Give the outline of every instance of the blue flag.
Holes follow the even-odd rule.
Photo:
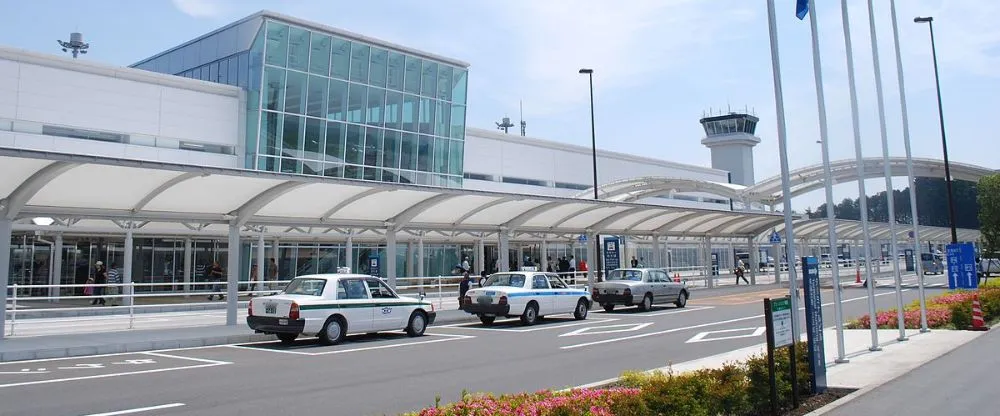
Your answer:
[[[809,0],[797,0],[796,11],[796,16],[802,21],[807,15],[809,11]]]

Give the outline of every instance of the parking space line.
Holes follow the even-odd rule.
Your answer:
[[[596,320],[584,320],[571,323],[555,325],[546,325],[536,326],[532,328],[524,328],[520,329],[506,328],[476,327],[470,325],[483,325],[479,323],[466,323],[454,324],[436,327],[437,328],[443,328],[464,329],[484,331],[509,332],[523,333],[564,328],[569,327],[590,324],[617,321],[621,319],[616,318],[607,318]]]
[[[147,355],[168,358],[183,360],[187,360],[206,363],[209,364],[223,365],[226,364],[233,364],[229,362],[214,360],[180,356],[165,354],[154,352],[145,352],[142,354]]]
[[[231,348],[296,355],[313,356],[340,354],[352,352],[360,352],[374,350],[405,347],[410,346],[471,339],[477,337],[470,335],[448,334],[435,334],[425,333],[425,336],[434,336],[443,337],[443,339],[438,339],[395,344],[366,347],[361,347],[330,351],[316,352],[304,352],[285,349],[274,349],[253,347],[248,345],[254,345],[268,343],[273,343],[273,341],[269,341],[239,345],[230,345],[224,346]]]
[[[191,369],[214,367],[225,364],[201,364],[197,365],[167,368],[135,371],[131,372],[103,374],[90,376],[85,376],[54,379],[15,383],[4,384],[0,384],[0,388],[4,388],[43,384],[95,379],[99,379],[131,375],[148,374],[172,371]]]
[[[137,408],[94,414],[86,415],[89,416],[116,416],[121,415],[138,413],[156,410],[160,410],[184,406],[186,405],[183,403],[171,403],[162,405]]]
[[[710,309],[714,309],[716,306],[697,306],[678,310],[671,310],[659,312],[630,315],[627,316],[651,317],[667,315],[698,311]]]

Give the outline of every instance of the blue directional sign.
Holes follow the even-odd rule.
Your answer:
[[[781,242],[781,238],[779,233],[777,232],[773,232],[770,236],[770,243],[773,244],[780,244]]]
[[[606,237],[604,240],[603,252],[604,250],[604,266],[605,272],[619,268],[621,259],[620,256],[620,239],[617,237]]]
[[[977,270],[975,260],[975,249],[973,243],[959,243],[947,245],[947,257],[949,284],[949,289],[974,289],[978,288],[978,281]]]
[[[579,243],[585,243],[587,240],[587,236],[584,234],[580,234],[577,239]]]
[[[807,327],[807,339],[809,355],[809,367],[813,379],[811,384],[814,389],[814,393],[820,393],[825,391],[827,385],[826,376],[822,308],[819,265],[816,257],[808,256],[801,259],[804,287],[806,323]]]
[[[374,276],[380,276],[380,258],[377,256],[372,256],[368,258],[369,262],[369,275]]]

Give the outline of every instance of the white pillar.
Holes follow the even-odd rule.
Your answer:
[[[709,288],[713,288],[715,283],[713,273],[712,252],[712,248],[711,241],[709,237],[705,237],[703,243],[703,255],[705,260],[706,272],[706,286]]]
[[[53,251],[52,273],[50,274],[51,278],[50,285],[61,285],[63,256],[63,249],[64,241],[62,233],[56,233]],[[54,287],[49,289],[49,297],[58,297],[60,290]],[[59,302],[56,298],[53,302]]]
[[[588,261],[588,268],[587,277],[588,287],[593,287],[597,280],[598,265],[603,263],[596,260],[603,253],[598,253],[597,246],[598,236],[592,233],[587,233],[587,242],[586,246]]]
[[[500,264],[499,271],[504,272],[509,272],[509,232],[505,229],[501,229],[499,233],[499,258]]]
[[[184,247],[183,271],[184,289],[185,293],[190,291],[190,284],[192,279],[193,261],[192,239],[189,237],[185,238]]]
[[[414,268],[414,262],[415,258],[414,251],[414,243],[411,241],[407,243],[407,247],[406,276],[409,277],[415,277]]]
[[[11,239],[12,227],[12,220],[5,215],[0,215],[0,289],[0,304],[4,305],[4,311],[6,311],[7,299],[7,287],[9,283]],[[6,320],[6,312],[4,312],[4,319],[0,319],[0,340],[4,339],[6,332],[5,326]]]
[[[355,273],[359,272],[355,269],[355,261],[353,251],[353,232],[349,231],[346,241],[346,265],[351,271],[351,273]]]
[[[750,285],[756,285],[756,274],[758,270],[760,262],[759,259],[759,250],[756,244],[754,237],[748,237],[748,251],[749,255],[748,260],[749,264],[747,266],[750,273]]]
[[[772,244],[773,269],[774,279],[774,284],[780,284],[780,270],[781,254],[780,252],[781,248],[780,244],[774,243],[776,244]]]
[[[541,243],[540,250],[541,252],[539,260],[540,271],[547,272],[548,261],[547,254],[548,250],[548,246],[547,241],[543,239]]]
[[[123,281],[123,293],[128,293],[129,287],[133,280],[132,269],[134,242],[132,224],[128,223],[126,230],[124,246],[123,271],[122,275]],[[129,306],[134,303],[134,299],[131,297],[126,297],[125,300],[124,305]]]
[[[476,245],[476,255],[474,269],[479,273],[486,269],[485,266],[485,243],[483,239],[478,239]]]
[[[662,259],[660,240],[659,235],[652,235],[652,255],[650,259],[650,267],[663,267],[661,259]]]
[[[518,256],[516,264],[517,264],[519,270],[524,267],[524,248],[522,244],[518,244],[517,247]]]
[[[425,277],[426,273],[424,261],[425,257],[424,245],[423,236],[423,232],[421,232],[418,240],[417,259],[417,277]]]
[[[235,222],[231,222],[228,231],[228,246],[227,283],[227,306],[226,321],[228,326],[233,326],[237,325],[238,281],[239,275],[240,253],[240,226]]]
[[[395,290],[396,288],[396,257],[397,253],[396,240],[396,231],[390,228],[386,232],[386,254],[385,265],[386,275],[389,286]]]
[[[264,283],[267,279],[265,257],[265,244],[264,233],[265,229],[262,227],[258,236],[256,252],[256,264],[258,272],[257,274],[258,282],[255,286],[250,288],[252,290],[265,288]]]

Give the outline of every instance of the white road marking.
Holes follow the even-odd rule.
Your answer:
[[[187,360],[206,363],[211,364],[219,365],[232,364],[231,362],[222,361],[206,359],[200,358],[188,357],[165,354],[156,352],[145,352],[144,355],[147,355],[165,358],[169,358],[183,360]]]
[[[594,327],[584,327],[558,336],[562,337],[584,335],[594,335],[615,333],[636,331],[652,325],[654,323],[640,323],[636,324],[622,324]],[[623,328],[621,329],[609,329],[611,328]]]
[[[702,332],[698,333],[684,343],[691,343],[715,341],[754,337],[758,337],[762,335],[766,332],[766,327],[751,327],[747,328],[742,328],[722,330]],[[749,331],[753,331],[752,333],[740,335],[735,335],[719,337],[705,338],[709,335],[714,334],[738,332],[746,332]]]
[[[87,416],[113,416],[131,414],[164,409],[180,407],[186,405],[183,403],[172,403],[162,405],[139,408],[135,408],[131,409],[102,413],[86,415]]]
[[[560,349],[566,350],[571,349],[603,344],[624,341],[652,336],[667,334],[682,331],[712,326],[763,318],[763,314],[757,315],[696,325],[653,332],[603,340],[584,343],[560,347]],[[843,303],[860,300],[869,298],[866,296],[842,300]],[[884,292],[884,293],[874,295],[877,296],[893,295],[897,292]],[[824,307],[833,305],[833,302],[823,304]],[[799,307],[800,311],[806,309],[803,307]],[[911,289],[904,289],[903,292],[908,291]]]
[[[0,384],[0,388],[14,387],[30,385],[47,384],[72,381],[107,378],[131,375],[157,373],[171,371],[212,367],[231,364],[231,362],[218,361],[187,357],[147,352],[129,353],[110,354],[86,357],[90,358],[114,356],[127,355],[148,355],[206,363],[196,365],[164,368],[145,370],[125,372],[63,378],[4,384]],[[79,359],[82,357],[63,357],[61,358],[47,359],[26,361],[17,363],[74,359]],[[92,364],[84,364],[81,368],[100,368]]]
[[[713,306],[697,306],[693,307],[689,307],[684,309],[663,311],[664,312],[659,312],[640,314],[630,315],[628,316],[651,317],[683,313],[711,309],[716,308]]]
[[[483,324],[473,322],[434,327],[436,328],[452,328],[484,331],[507,332],[513,332],[522,333],[556,329],[605,322],[619,321],[621,319],[613,318],[606,318],[598,320],[589,320],[557,325],[542,325],[529,328],[516,329],[512,328],[471,327],[474,325],[481,325]]]
[[[427,336],[435,336],[446,337],[443,339],[439,339],[396,344],[353,348],[341,350],[318,352],[302,352],[285,349],[274,349],[249,347],[247,344],[241,345],[227,345],[226,347],[241,349],[297,355],[314,356],[340,354],[352,352],[359,352],[384,349],[405,347],[417,345],[428,344],[476,338],[477,337],[469,335],[447,334],[424,334]],[[261,343],[252,343],[256,345]]]

